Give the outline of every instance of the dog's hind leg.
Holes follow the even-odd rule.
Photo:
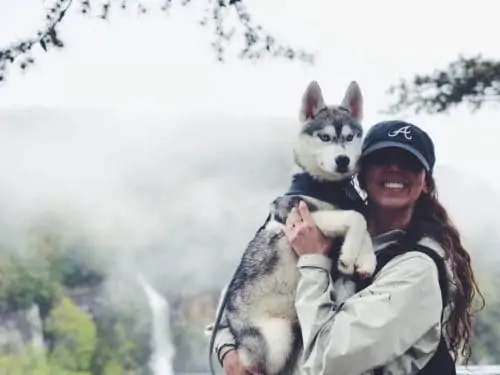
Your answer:
[[[292,326],[288,320],[277,318],[261,319],[255,322],[255,327],[248,327],[240,331],[240,336],[238,342],[238,352],[241,362],[246,368],[257,372],[257,373],[269,375],[277,374],[284,368],[292,353],[294,338]]]
[[[238,332],[237,349],[239,358],[243,366],[249,370],[261,374],[265,374],[265,367],[267,356],[267,344],[264,337],[261,332],[257,327],[247,326]]]

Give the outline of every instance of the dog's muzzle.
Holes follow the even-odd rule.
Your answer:
[[[342,155],[343,156],[339,156],[335,159],[336,169],[339,173],[346,173],[348,170],[348,166],[349,168],[350,160],[348,156]]]

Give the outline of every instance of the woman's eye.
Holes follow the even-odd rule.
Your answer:
[[[329,135],[325,134],[319,134],[320,141],[321,139],[324,142],[328,142],[332,139],[331,138]]]
[[[346,139],[347,142],[351,142],[353,140],[354,136],[351,134],[347,136]]]

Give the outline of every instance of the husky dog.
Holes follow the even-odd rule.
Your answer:
[[[373,275],[376,260],[363,215],[356,209],[355,200],[361,201],[352,184],[352,177],[357,171],[357,164],[361,151],[363,131],[361,124],[363,99],[357,82],[351,82],[340,105],[326,106],[318,83],[312,80],[303,95],[300,116],[301,128],[295,142],[293,151],[295,164],[291,187],[286,193],[272,201],[268,218],[248,245],[222,300],[211,335],[209,352],[213,354],[214,338],[224,310],[229,328],[234,336],[240,360],[247,369],[266,375],[289,374],[291,370],[287,368],[293,359],[296,348],[301,345],[300,332],[295,307],[295,292],[299,275],[297,267],[298,258],[283,232],[284,224],[291,209],[301,200],[306,202],[319,229],[328,237],[341,237],[343,242],[334,259],[338,259],[336,268],[332,271],[335,278],[355,276],[367,277]],[[213,374],[212,360],[210,356],[210,363]]]

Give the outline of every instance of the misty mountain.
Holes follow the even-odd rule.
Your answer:
[[[23,251],[26,233],[41,223],[58,226],[70,240],[85,241],[89,252],[115,281],[132,280],[139,271],[146,275],[165,293],[217,288],[227,281],[245,246],[266,217],[269,203],[288,186],[291,163],[291,142],[299,127],[296,119],[246,118],[193,115],[185,118],[168,118],[158,113],[124,112],[119,113],[102,110],[31,109],[0,111],[0,244],[12,251]],[[500,242],[500,238],[493,226],[498,220],[499,192],[457,167],[437,166],[436,175],[440,195],[468,242],[476,259],[498,260],[494,250]]]

